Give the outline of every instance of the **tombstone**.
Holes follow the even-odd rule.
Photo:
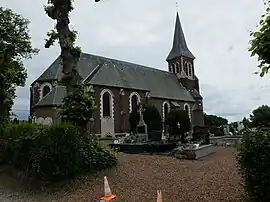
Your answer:
[[[147,124],[145,124],[143,117],[143,107],[141,103],[139,103],[138,112],[139,112],[140,120],[139,118],[139,123],[137,125],[137,134],[141,140],[145,139],[145,141],[148,141],[148,135],[147,128]]]
[[[53,122],[51,117],[46,117],[43,122],[43,125],[51,125],[52,123]]]

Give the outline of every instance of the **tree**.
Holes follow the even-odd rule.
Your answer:
[[[189,118],[188,113],[184,110],[176,109],[172,109],[168,114],[164,124],[169,126],[169,134],[174,136],[175,135],[179,135],[181,136],[181,140],[183,143],[184,139],[184,134],[190,131],[191,127],[190,119]]]
[[[0,98],[0,117],[4,118],[8,117],[12,107],[14,98],[16,97],[15,91],[18,86],[24,87],[27,76],[26,70],[22,62],[23,59],[30,59],[33,55],[38,53],[38,49],[33,48],[31,42],[28,26],[30,22],[26,19],[19,15],[15,13],[10,9],[0,7]]]
[[[212,126],[219,127],[225,125],[229,124],[228,123],[228,120],[225,118],[214,115],[210,115],[204,114],[205,125],[209,126],[210,127],[214,127]]]
[[[260,76],[263,77],[268,71],[270,67],[270,0],[264,0],[264,4],[266,7],[266,13],[261,16],[261,19],[258,26],[256,26],[260,29],[254,32],[251,32],[251,36],[254,38],[250,41],[251,47],[250,45],[249,51],[251,52],[251,56],[257,55],[259,64],[258,66],[260,69]]]
[[[86,128],[88,122],[92,117],[92,113],[95,108],[96,108],[95,103],[95,101],[92,95],[92,92],[83,85],[78,85],[77,89],[80,89],[74,94],[73,94],[66,96],[63,100],[63,105],[61,109],[60,110],[60,115],[62,116],[62,120],[65,122],[72,123],[70,124],[76,125],[84,129]]]
[[[248,128],[250,124],[250,122],[245,116],[242,121],[243,124],[245,128]]]
[[[70,30],[69,26],[70,22],[69,16],[70,12],[74,9],[74,1],[70,0],[48,0],[48,5],[44,7],[45,12],[51,19],[56,21],[56,25],[55,28],[47,33],[48,38],[45,44],[45,48],[48,48],[53,45],[56,40],[58,40],[61,49],[62,69],[62,75],[61,82],[66,86],[67,94],[71,98],[65,101],[68,106],[67,102],[70,102],[70,106],[74,102],[73,98],[77,98],[83,95],[83,89],[87,88],[87,85],[83,83],[81,77],[77,71],[76,67],[82,51],[80,47],[75,47],[74,44],[77,36],[77,32]],[[66,114],[65,119],[71,120],[74,116],[70,114]],[[92,114],[92,108],[87,108],[88,111],[85,113]],[[88,102],[87,98],[83,96],[79,99],[85,99],[84,102],[86,103]],[[99,2],[101,0],[95,0],[95,2]],[[81,116],[82,122],[85,120]],[[70,118],[66,117],[70,115]],[[79,120],[73,120],[76,122]],[[78,95],[74,94],[78,93]]]
[[[258,108],[253,110],[251,116],[250,114],[251,126],[254,127],[269,126],[270,120],[270,107],[266,105],[263,105],[259,107]]]
[[[209,128],[210,133],[212,133],[216,135],[216,136],[220,136],[224,135],[223,126],[223,125],[227,125],[228,124],[228,120],[222,117],[221,117],[214,115],[210,115],[204,114],[205,126],[206,124]]]

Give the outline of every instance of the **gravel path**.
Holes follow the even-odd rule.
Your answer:
[[[161,188],[164,202],[199,202],[213,202],[226,201],[231,202],[240,200],[240,196],[242,192],[241,180],[236,168],[233,148],[216,148],[216,153],[212,155],[196,161],[179,160],[175,158],[162,156],[138,155],[120,154],[119,166],[114,170],[102,173],[99,178],[92,180],[85,180],[83,183],[81,182],[69,191],[62,191],[50,196],[39,196],[38,199],[32,196],[25,200],[17,198],[10,201],[48,201],[71,202],[93,202],[101,196],[103,192],[103,174],[107,175],[112,192],[118,196],[115,202],[147,202],[156,201],[156,190]]]

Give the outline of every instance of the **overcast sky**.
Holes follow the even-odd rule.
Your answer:
[[[270,74],[264,78],[251,74],[258,69],[256,58],[251,58],[248,50],[250,37],[249,32],[255,29],[261,15],[264,11],[262,0],[228,0],[224,1],[208,0],[201,1],[195,0],[181,0],[179,4],[179,14],[189,48],[196,57],[195,64],[195,71],[200,80],[201,91],[204,98],[204,108],[207,113],[226,117],[231,121],[240,120],[258,106],[264,104],[269,104],[270,96]],[[78,45],[82,47],[83,52],[91,53],[151,66],[160,69],[167,70],[167,64],[165,60],[171,48],[176,14],[176,0],[104,0],[99,3],[94,3],[94,0],[75,0],[75,9],[71,16],[72,27],[79,32]],[[18,97],[15,102],[14,111],[20,114],[28,114],[29,104],[29,86],[53,61],[59,54],[60,50],[57,44],[54,48],[44,49],[44,41],[47,31],[54,27],[54,22],[43,12],[43,6],[48,0],[1,0],[1,6],[10,8],[31,21],[30,28],[34,47],[40,48],[40,53],[31,60],[24,61],[28,71],[28,78],[26,87],[17,90]]]

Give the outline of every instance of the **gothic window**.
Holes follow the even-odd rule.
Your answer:
[[[179,62],[176,62],[177,69],[177,73],[181,73],[180,67],[181,69],[181,67]]]
[[[189,63],[189,67],[188,71],[189,70],[188,74],[191,78],[192,76],[192,65],[193,64]]]
[[[168,103],[164,103],[164,109],[163,107],[164,113],[164,122],[166,120],[168,112],[169,112],[169,104]]]
[[[138,103],[138,99],[137,95],[133,95],[131,98],[131,103],[132,111],[137,111]]]
[[[188,114],[189,116],[189,106],[186,104],[184,108],[184,109]]]
[[[172,72],[172,65],[169,65],[169,72]]]
[[[174,66],[174,73],[178,73],[178,68],[176,63]]]
[[[185,73],[188,75],[188,65],[189,64],[185,63],[184,68]]]
[[[47,85],[45,85],[42,90],[42,97],[45,97],[50,91],[50,87]]]
[[[102,97],[103,101],[103,107],[102,105],[103,109],[103,117],[107,117],[105,116],[110,117],[111,115],[111,109],[110,111],[111,106],[110,105],[111,97],[109,92],[105,92]]]
[[[172,64],[172,73],[175,73],[175,64]]]

